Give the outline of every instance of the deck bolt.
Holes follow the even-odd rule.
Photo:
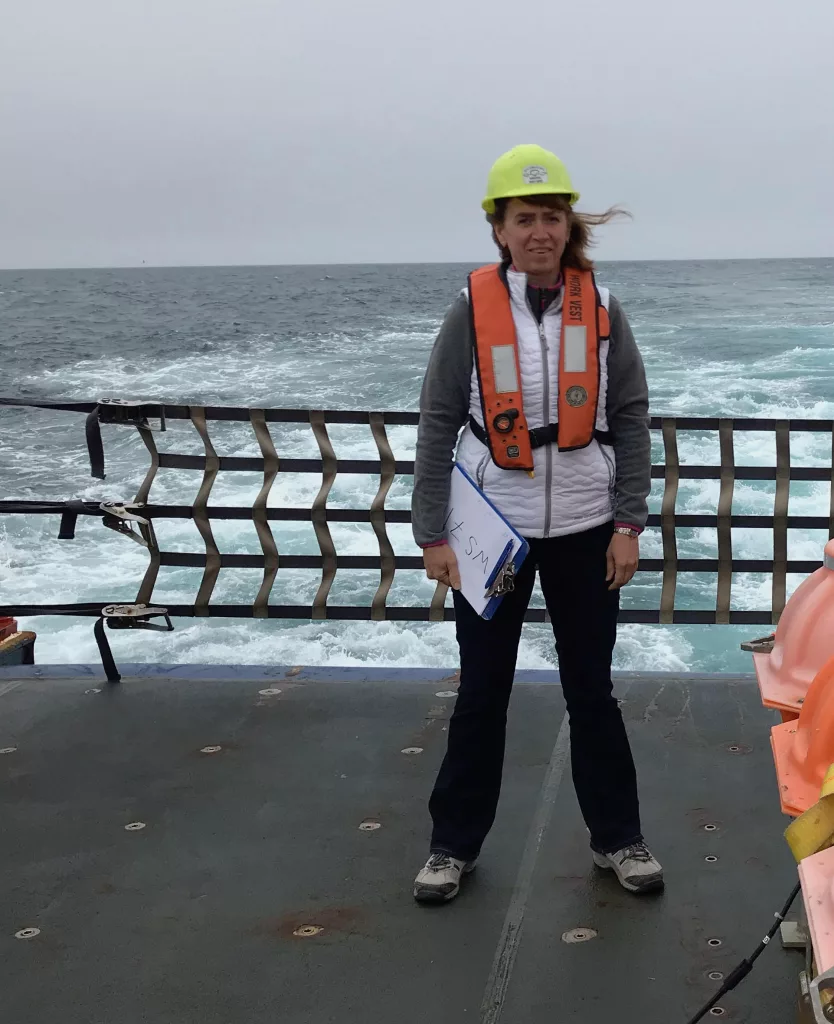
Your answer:
[[[28,940],[34,938],[40,934],[40,929],[33,927],[25,928],[15,933],[15,938],[23,940]]]
[[[725,1015],[726,1012],[724,1008],[719,1006],[715,1006],[710,1010],[710,1014],[717,1017]]]
[[[294,936],[303,938],[316,936],[322,933],[324,929],[322,927],[313,925],[303,925],[293,931]]]
[[[723,972],[717,971],[713,971],[708,973],[708,978],[714,981],[723,980],[724,976]]]
[[[712,938],[708,940],[708,944],[712,947],[718,947],[722,945],[722,940],[717,938]]]
[[[143,829],[147,826],[142,822],[133,822],[125,826],[125,831],[138,831]]]
[[[17,748],[15,747],[9,747],[0,749],[0,755],[10,754],[16,752]]]
[[[402,749],[401,753],[407,755],[418,754],[422,753],[424,748],[418,747],[409,747]]]
[[[218,752],[222,750],[222,747],[218,745],[208,746],[201,748],[200,752],[204,754],[213,754]]]
[[[569,944],[582,943],[596,938],[598,934],[594,929],[587,927],[580,927],[563,933],[562,937],[562,941]]]
[[[278,688],[271,687],[259,690],[259,695],[266,696],[273,696],[281,694],[282,690]]]
[[[718,826],[714,824],[707,824],[703,827],[705,831],[716,831]]]
[[[374,831],[379,829],[382,827],[380,823],[375,821],[367,820],[359,824],[359,829],[363,831]]]
[[[85,695],[97,694],[101,692],[101,688],[89,688],[84,691]]]
[[[436,693],[436,696],[442,698],[450,698],[455,697],[458,695],[457,691],[451,690],[441,691]]]
[[[718,861],[718,857],[714,855],[709,855],[705,857],[705,861],[708,863],[714,863]]]

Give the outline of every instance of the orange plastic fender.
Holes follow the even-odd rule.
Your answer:
[[[770,653],[754,653],[753,658],[763,704],[783,712],[783,719],[796,716],[804,704],[810,685],[821,668],[834,654],[834,539],[825,546],[824,565],[801,583],[788,602],[776,630],[773,649]]]
[[[834,1000],[834,849],[826,849],[803,860],[798,866],[813,952],[814,977],[809,979],[809,994],[814,1021],[822,1024],[831,1019]]]
[[[802,814],[818,802],[823,784],[829,768],[834,762],[834,657],[831,657],[819,671],[809,687],[798,718],[794,721],[775,726],[770,732],[782,809],[785,813],[795,816]]]
[[[804,859],[799,866],[799,871],[809,928],[811,935],[817,972],[821,974],[834,969],[834,849],[828,849]]]

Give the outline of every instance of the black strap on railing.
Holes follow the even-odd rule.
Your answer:
[[[75,402],[53,401],[29,399],[17,399],[0,396],[0,406],[47,409],[54,411],[63,411],[88,414],[96,408],[99,403],[95,401]]]
[[[172,404],[156,401],[105,399],[85,401],[57,401],[9,398],[0,396],[0,406],[46,409],[87,414],[104,405],[110,409],[128,408],[139,409],[147,419],[190,420],[190,406],[186,404]],[[206,418],[210,420],[234,422],[246,422],[250,420],[251,407],[221,406],[205,406]],[[309,409],[266,408],[264,412],[267,423],[308,423]],[[322,413],[328,424],[344,424],[367,425],[368,412],[360,410],[327,410]],[[382,414],[389,425],[417,425],[420,416],[417,412],[399,411],[387,411]],[[103,413],[102,422],[130,422],[125,419],[119,419],[117,414]]]
[[[154,420],[163,417],[167,420],[190,420],[190,405],[155,402],[126,402],[122,400],[106,400],[78,402],[4,398],[0,395],[0,406],[38,408],[81,413],[88,413],[100,405],[135,407],[141,408],[147,418]],[[804,419],[748,418],[732,418],[733,431],[775,432],[778,424],[787,423],[789,431],[831,434],[834,429],[834,419]],[[309,408],[268,408],[264,410],[266,423],[304,424],[309,422]],[[220,406],[205,406],[206,420],[249,422],[251,407]],[[678,431],[718,432],[722,419],[717,417],[675,417],[674,421]],[[322,414],[327,424],[350,424],[367,426],[369,413],[363,410],[324,410]],[[420,413],[404,411],[386,411],[381,413],[387,425],[418,425]],[[654,416],[649,419],[651,429],[660,431],[664,417]]]
[[[0,606],[0,616],[15,614],[20,617],[42,615],[92,617],[102,617],[102,603],[83,602],[76,604],[30,605]],[[211,604],[206,613],[192,604],[166,604],[165,609],[170,618],[202,617],[251,619],[255,617],[254,605]],[[386,620],[405,622],[454,621],[454,607],[444,607],[434,616],[430,607],[390,606],[386,610]],[[329,604],[327,608],[327,619],[342,621],[372,621],[373,607]],[[681,609],[674,611],[672,625],[699,625],[716,624],[715,610]],[[270,605],[265,618],[311,621],[311,608],[307,605]],[[771,622],[772,614],[770,609],[756,610],[733,610],[730,614],[730,625],[765,625]],[[620,623],[637,624],[660,624],[660,612],[656,609],[623,609],[619,616]],[[526,622],[545,623],[547,611],[543,608],[529,608],[525,617]]]
[[[103,517],[105,513],[97,502],[65,501],[30,501],[14,500],[0,500],[0,514],[21,514],[84,515]],[[193,519],[193,509],[191,505],[150,504],[141,507],[141,516],[150,519]],[[371,509],[327,508],[325,516],[326,522],[359,523],[373,523]],[[715,513],[675,513],[670,525],[691,528],[717,528],[719,519]],[[207,506],[206,511],[210,519],[225,520],[252,520],[253,506]],[[312,522],[311,508],[271,508],[265,509],[265,518],[269,521]],[[830,521],[828,516],[789,515],[786,522],[789,529],[828,530]],[[734,527],[772,529],[775,521],[773,515],[733,514],[730,518],[730,525]],[[411,523],[410,509],[386,509],[384,513],[385,523]],[[653,514],[648,517],[647,527],[661,527],[662,515]]]
[[[55,402],[0,398],[0,406],[30,407],[90,414],[95,413],[97,423],[135,425],[159,419],[161,427],[169,420],[191,420],[191,406],[185,405],[105,399],[95,402]],[[661,430],[664,420],[672,423],[676,431],[719,431],[722,423],[730,423],[733,431],[775,432],[777,428],[791,432],[834,433],[834,420],[793,419],[789,420],[741,418],[729,420],[707,417],[683,417],[675,418],[651,417],[650,429]],[[327,410],[316,413],[324,424],[368,425],[371,414],[381,416],[387,426],[402,425],[417,426],[419,413],[398,411],[377,413],[349,410]],[[789,472],[789,480],[829,482],[832,487],[831,521],[834,528],[834,469],[823,467],[792,467]],[[249,407],[207,406],[201,408],[207,421],[250,421],[252,412]],[[310,409],[262,409],[265,423],[305,424],[310,422]],[[158,468],[196,469],[205,472],[205,457],[160,452]],[[264,472],[264,458],[219,457],[219,471]],[[777,467],[742,466],[735,469],[735,480],[776,480]],[[380,473],[380,460],[338,460],[338,473]],[[720,466],[680,466],[680,479],[720,479]],[[281,472],[323,472],[323,460],[311,459],[282,460]],[[413,475],[413,461],[395,462],[397,475]],[[665,466],[652,466],[652,478],[665,478]],[[103,460],[96,457],[93,476],[103,472]]]

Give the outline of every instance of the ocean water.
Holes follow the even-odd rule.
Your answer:
[[[0,271],[0,395],[38,399],[88,400],[105,397],[215,404],[416,410],[425,363],[441,320],[470,268],[463,265]],[[834,418],[834,260],[603,264],[598,278],[618,296],[629,316],[647,366],[653,414]],[[416,666],[455,666],[457,657],[453,624],[178,620],[175,633],[111,633],[117,660],[248,664]],[[134,600],[147,561],[142,548],[90,521],[79,520],[76,542],[57,541],[58,518],[0,516],[0,603]],[[144,449],[132,428],[105,427],[106,481],[90,478],[81,415],[0,408],[0,494],[25,499],[130,500],[148,466]],[[762,627],[672,627],[622,625],[614,665],[623,670],[745,671],[750,664],[737,645]],[[22,620],[38,632],[37,657],[41,663],[97,661],[91,620],[54,617]],[[546,625],[526,625],[519,656],[521,668],[548,668],[555,664],[551,633]],[[190,503],[200,485],[198,472],[163,470],[156,479],[152,500]],[[315,571],[281,570],[271,600],[282,603],[310,603],[318,585]],[[223,570],[213,600],[249,603],[257,593],[261,573],[255,570]],[[376,589],[375,573],[341,571],[331,593],[331,604],[367,603]],[[192,603],[201,572],[168,568],[161,573],[154,600]],[[367,507],[378,485],[372,476],[341,476],[330,495],[333,507]],[[261,486],[257,474],[220,474],[211,504],[250,503]],[[270,504],[307,506],[319,488],[314,475],[279,475]],[[369,524],[331,524],[340,554],[375,554],[379,550]],[[309,427],[271,425],[277,449],[285,458],[318,455]],[[338,456],[374,458],[377,453],[367,427],[330,427]],[[277,545],[284,554],[318,553],[311,524],[273,523]],[[212,425],[216,448],[223,454],[259,454],[248,424]],[[791,513],[827,516],[830,490],[825,484],[792,484]],[[738,574],[732,596],[736,608],[763,608],[769,603],[769,576]],[[791,456],[797,466],[830,463],[831,436],[793,435]],[[260,552],[252,523],[217,522],[216,537],[225,552]],[[389,604],[426,604],[433,586],[417,571],[398,573]],[[717,507],[718,481],[684,481],[678,509],[710,513]],[[775,458],[773,435],[750,433],[735,439],[738,464],[766,464]],[[772,512],[773,483],[738,482],[734,512]],[[169,550],[205,550],[191,522],[157,522],[160,543]],[[683,576],[678,593],[685,607],[715,607],[715,580],[707,576]],[[735,529],[735,557],[772,558],[772,538],[767,531]],[[681,436],[683,462],[718,463],[716,434]],[[819,559],[826,537],[821,531],[790,531],[789,558]],[[716,557],[715,530],[687,530],[680,540],[681,557]],[[625,606],[657,605],[660,579],[644,572],[624,592]],[[203,451],[190,424],[174,423],[158,439],[162,450]],[[415,429],[397,426],[388,433],[397,458],[413,458]],[[388,527],[397,554],[417,554],[408,525]],[[389,508],[409,508],[410,480],[401,478],[390,491]],[[641,546],[644,557],[660,556],[660,532],[648,531]],[[662,483],[656,480],[650,507],[658,512]]]

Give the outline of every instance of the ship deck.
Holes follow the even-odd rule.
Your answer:
[[[773,715],[762,708],[753,678],[623,674],[617,680],[640,774],[645,833],[666,868],[667,890],[653,897],[633,897],[593,868],[570,777],[567,722],[555,673],[520,673],[511,706],[504,790],[497,822],[477,870],[455,902],[441,907],[420,907],[411,900],[412,878],[425,857],[429,830],[426,802],[444,747],[456,681],[444,672],[123,666],[123,683],[108,687],[98,667],[38,666],[0,670],[0,875],[0,986],[6,1019],[17,1024],[327,1024],[464,1024],[682,1024],[721,984],[708,974],[727,973],[754,948],[797,878],[785,841],[768,738]],[[722,1002],[725,1020],[784,1024],[793,1019],[802,956],[773,944],[747,980]],[[40,929],[31,940],[14,937],[26,928]]]

